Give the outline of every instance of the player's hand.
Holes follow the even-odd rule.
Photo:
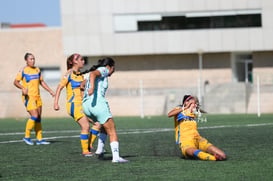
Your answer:
[[[52,91],[50,91],[51,96],[54,97],[55,97],[55,93]]]
[[[87,117],[88,121],[93,125],[95,125],[95,123],[91,118]]]
[[[22,88],[22,93],[25,97],[28,93],[28,89],[26,88]]]
[[[54,104],[54,110],[57,111],[60,109],[59,105],[58,104]]]
[[[88,95],[91,96],[92,95],[94,90],[93,89],[89,89],[88,91]]]

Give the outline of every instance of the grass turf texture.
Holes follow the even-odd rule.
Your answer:
[[[154,117],[141,119],[137,117],[116,117],[115,119],[120,145],[120,155],[131,161],[126,164],[115,164],[111,163],[111,153],[108,141],[106,147],[107,152],[104,160],[99,160],[95,157],[87,158],[81,156],[81,150],[79,137],[80,129],[78,125],[70,118],[56,119],[43,119],[43,128],[44,132],[43,136],[50,139],[51,145],[29,146],[22,142],[8,143],[4,141],[21,140],[24,135],[25,119],[0,119],[0,180],[95,180],[200,180],[272,180],[273,176],[273,146],[272,142],[273,138],[273,115],[263,115],[259,118],[255,115],[207,115],[208,122],[198,124],[200,134],[208,139],[212,143],[226,152],[228,157],[228,161],[214,162],[194,160],[188,160],[181,158],[180,151],[175,144],[173,126],[173,119],[165,116],[159,117]],[[65,133],[64,130],[72,130]]]

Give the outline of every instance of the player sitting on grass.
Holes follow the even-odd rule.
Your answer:
[[[185,95],[183,99],[182,105],[176,107],[168,113],[168,117],[174,117],[175,125],[175,130],[176,144],[180,144],[180,146],[182,153],[185,158],[196,158],[202,160],[209,160],[213,161],[220,160],[225,160],[226,156],[224,152],[215,146],[208,142],[208,140],[200,136],[200,135],[197,129],[197,123],[196,121],[199,108],[199,102],[197,98],[190,95]]]

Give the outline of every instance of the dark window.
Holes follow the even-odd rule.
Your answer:
[[[211,16],[197,17],[175,16],[163,16],[161,21],[139,21],[137,22],[138,26],[138,31],[145,31],[168,30],[172,30],[195,29],[204,29],[227,28],[231,28],[254,27],[260,27],[262,26],[261,19],[261,14],[245,14],[241,15],[237,15],[217,16]]]

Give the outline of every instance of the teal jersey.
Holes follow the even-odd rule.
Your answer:
[[[90,96],[88,95],[88,91],[90,88],[90,78],[89,80],[90,73],[86,78],[86,82],[84,94],[83,100],[89,99],[93,100],[95,98],[103,97],[104,99],[108,86],[108,80],[109,70],[105,67],[99,67],[97,70],[99,71],[101,75],[100,77],[96,77],[95,81],[95,85],[93,94]]]
[[[83,103],[83,110],[86,116],[90,117],[93,121],[97,121],[101,124],[104,124],[108,119],[113,117],[112,116],[108,103],[105,98],[105,94],[107,90],[108,86],[108,80],[109,70],[105,67],[99,67],[97,70],[99,71],[101,75],[100,77],[96,77],[95,82],[94,91],[92,95],[90,96],[88,95],[88,91],[90,88],[90,82],[89,78],[90,74],[86,77],[86,82],[84,94]]]

